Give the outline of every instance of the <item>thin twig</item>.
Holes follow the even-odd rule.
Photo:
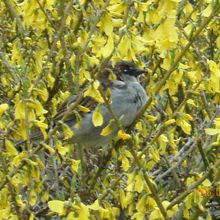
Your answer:
[[[128,143],[130,151],[134,158],[135,162],[137,165],[139,169],[143,171],[143,177],[152,194],[152,196],[157,204],[158,207],[160,211],[164,218],[164,219],[169,220],[168,214],[167,213],[161,201],[157,191],[156,191],[155,187],[152,183],[151,180],[146,171],[145,172],[141,162],[140,161],[134,149],[133,148],[132,143],[130,140],[129,143]]]
[[[9,62],[6,58],[5,54],[4,53],[0,51],[0,58],[2,63],[6,68],[8,72],[12,77],[13,79],[12,83],[16,84],[14,85],[19,85],[20,83],[20,79],[18,73],[17,74],[14,68]]]
[[[21,37],[23,38],[24,34],[24,28],[19,14],[16,9],[11,0],[3,0],[3,1],[11,16],[12,20],[15,20],[16,23],[18,28],[18,31]]]
[[[21,170],[26,163],[25,161],[29,159],[30,159],[43,148],[42,145],[38,145],[37,147],[33,149],[30,153],[28,153],[27,157],[22,160],[21,160],[20,164],[15,167],[12,171],[8,173],[7,177],[3,180],[2,181],[0,185],[0,190],[2,190],[4,186],[8,183],[9,179],[11,178]]]

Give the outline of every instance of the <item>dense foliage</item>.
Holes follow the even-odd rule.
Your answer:
[[[220,171],[220,62],[220,4],[218,0],[151,0],[145,1],[133,0],[73,0],[0,0],[0,159],[0,219],[65,219],[69,220],[106,219],[132,219],[136,220],[151,219],[210,219],[217,217],[220,206]],[[80,161],[77,146],[65,142],[74,132],[61,120],[58,126],[51,126],[54,116],[70,94],[79,94],[92,97],[99,102],[104,102],[98,84],[97,76],[110,60],[114,63],[121,59],[134,61],[141,67],[147,68],[147,73],[139,79],[147,91],[149,98],[144,110],[131,127],[119,132],[118,141],[114,141],[110,147],[86,148]],[[38,143],[32,141],[31,134],[39,130],[43,133],[44,140]],[[75,111],[80,124],[79,111],[88,111],[75,103],[70,110]],[[95,114],[94,121],[97,125],[101,123],[103,115]],[[63,140],[56,139],[61,129],[64,134]],[[102,134],[107,136],[111,128],[106,128]]]

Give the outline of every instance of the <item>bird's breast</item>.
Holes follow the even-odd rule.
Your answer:
[[[134,85],[132,85],[133,93],[133,95],[131,99],[130,98],[131,103],[133,100],[134,105],[135,105],[137,110],[140,110],[145,104],[147,100],[147,96],[145,91],[143,87],[138,83],[134,83]]]
[[[142,86],[138,83],[132,83],[121,86],[114,87],[111,92],[111,101],[110,103],[111,109],[116,117],[118,118],[122,126],[125,127],[131,125],[145,104],[147,99],[146,93]],[[113,119],[112,114],[104,103],[100,107],[100,111],[103,117],[103,125],[96,127],[94,126],[92,120],[92,112],[87,114],[83,119],[79,128],[74,128],[75,139],[73,140],[76,142],[86,146],[99,146],[110,142],[117,134],[118,129],[117,123],[113,123],[112,128],[112,132],[109,136],[104,136],[100,135],[103,128],[107,126],[109,122]]]

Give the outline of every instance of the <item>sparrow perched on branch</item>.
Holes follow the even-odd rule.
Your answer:
[[[125,128],[132,124],[139,113],[141,111],[147,100],[147,96],[145,91],[137,79],[138,76],[146,71],[137,67],[133,62],[123,61],[119,61],[111,71],[115,74],[116,78],[115,80],[109,80],[105,77],[100,79],[101,89],[105,91],[109,90],[110,92],[109,97],[106,97],[107,103],[106,102],[99,104],[93,99],[89,97],[85,97],[82,101],[82,105],[86,107],[90,108],[91,111],[83,114],[80,123],[77,127],[75,118],[68,118],[65,122],[73,131],[74,135],[71,139],[71,141],[87,147],[88,146],[101,146],[110,143],[112,139],[116,136],[118,131],[121,127]],[[99,126],[95,126],[92,118],[97,105],[98,104],[99,112],[103,118],[103,123]],[[109,125],[111,130],[109,135],[101,135],[104,128]],[[106,69],[104,74],[108,75],[109,71]]]
[[[85,147],[103,146],[109,144],[114,137],[116,137],[119,130],[127,127],[133,123],[147,101],[147,96],[145,91],[137,79],[137,77],[146,71],[138,68],[133,62],[125,61],[120,61],[115,64],[115,67],[106,68],[103,72],[99,80],[99,86],[97,89],[99,95],[104,99],[101,103],[96,100],[96,97],[92,97],[88,94],[80,97],[76,96],[70,97],[69,100],[58,114],[54,118],[55,125],[60,121],[67,126],[73,131],[73,136],[67,140],[68,142],[75,143]],[[97,125],[94,121],[94,115],[97,110],[102,119],[102,123]],[[37,140],[42,139],[42,134],[34,136],[32,140]],[[115,80],[110,80],[108,79],[111,74],[115,74]],[[108,131],[103,134],[103,130],[108,126]],[[71,111],[71,106],[76,104],[75,108]],[[82,111],[83,108],[87,110],[89,111]],[[60,137],[62,140],[64,134]]]

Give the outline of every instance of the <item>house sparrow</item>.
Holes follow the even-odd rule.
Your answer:
[[[119,129],[119,125],[114,121],[113,113],[122,127],[125,128],[131,125],[147,101],[147,96],[145,91],[137,79],[138,76],[146,71],[138,68],[133,62],[121,61],[116,63],[115,67],[106,68],[99,79],[100,85],[109,101],[109,105],[112,111],[112,113],[105,103],[100,103],[88,96],[83,97],[79,104],[89,110],[89,112],[72,111],[63,121],[73,132],[73,136],[66,141],[72,143],[76,143],[82,146],[87,147],[103,146],[109,144],[116,135]],[[69,106],[77,100],[77,96],[72,96],[62,107],[60,112],[55,116],[53,120],[55,124],[61,120],[68,110]],[[97,109],[97,105],[103,118],[103,124],[95,127],[92,119],[94,111]],[[31,138],[34,142],[43,139],[43,135],[38,133],[32,136]],[[110,124],[111,132],[107,135],[101,135],[102,130]],[[115,80],[109,80],[109,75],[113,73],[117,76]],[[58,139],[63,139],[64,134],[58,129],[61,135]],[[78,119],[80,118],[80,123]]]
[[[109,103],[112,111],[117,118],[120,124],[123,128],[127,127],[132,124],[136,117],[142,109],[145,104],[147,100],[147,96],[145,90],[137,80],[137,76],[138,76],[146,71],[138,68],[133,62],[123,61],[119,61],[111,71],[118,77],[114,80],[108,80],[105,75],[108,75],[108,70],[104,76],[105,77],[100,79],[101,86],[105,90],[110,89],[110,101]],[[99,104],[99,111],[103,117],[103,125],[95,127],[92,121],[92,116],[95,108],[98,103],[94,100],[86,96],[82,101],[82,105],[91,108],[91,112],[83,114],[80,125],[76,125],[76,120],[71,117],[64,122],[72,129],[74,134],[70,141],[81,145],[86,147],[93,146],[100,146],[107,145],[117,134],[119,127],[117,123],[113,120],[113,116],[107,107],[105,103]],[[111,133],[106,136],[101,135],[102,130],[106,127],[111,122]]]

